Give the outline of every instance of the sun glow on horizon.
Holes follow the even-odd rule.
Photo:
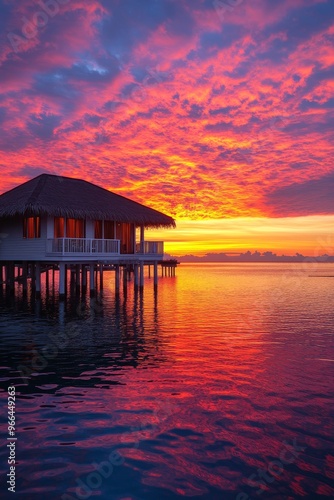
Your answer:
[[[334,216],[311,216],[307,217],[285,218],[244,218],[209,220],[176,220],[177,229],[159,230],[147,230],[146,235],[147,239],[165,240],[165,252],[172,255],[181,256],[188,254],[202,256],[208,253],[220,253],[254,251],[271,251],[278,254],[294,255],[298,252],[308,256],[316,256],[326,254],[334,254]]]

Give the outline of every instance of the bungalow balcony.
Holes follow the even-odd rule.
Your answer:
[[[54,238],[46,240],[46,255],[51,257],[53,256],[66,257],[81,257],[110,258],[123,256],[122,258],[129,256],[133,258],[133,255],[151,257],[162,258],[164,251],[164,242],[160,241],[142,241],[135,244],[135,251],[131,252],[126,248],[122,248],[120,240],[112,239],[77,238]]]

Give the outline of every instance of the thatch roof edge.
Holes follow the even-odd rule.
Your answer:
[[[161,212],[87,181],[80,179],[58,176],[50,174],[42,174],[0,195],[0,217],[31,216],[45,215],[72,218],[79,218],[101,220],[113,220],[117,222],[130,222],[149,227],[175,227],[175,222],[173,218]],[[89,201],[85,202],[84,195]],[[55,179],[62,181],[58,183]]]
[[[99,210],[95,211],[85,211],[78,209],[58,208],[54,209],[47,207],[32,205],[25,205],[20,207],[16,206],[10,207],[0,210],[0,218],[14,217],[19,216],[48,216],[72,218],[98,220],[113,220],[116,222],[128,222],[135,223],[139,225],[142,224],[147,227],[154,227],[158,228],[163,227],[168,227],[175,228],[176,224],[173,218],[164,214],[156,213],[153,218],[141,215],[132,216],[125,213],[120,213],[116,214],[108,211],[103,212]],[[157,220],[153,221],[155,217]]]

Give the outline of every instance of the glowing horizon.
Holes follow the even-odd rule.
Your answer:
[[[271,219],[267,218],[247,218],[197,221],[187,220],[178,220],[176,229],[162,230],[149,230],[146,234],[149,239],[160,239],[165,241],[165,252],[175,256],[182,256],[188,254],[202,256],[208,253],[243,253],[248,250],[262,252],[271,251],[280,255],[284,254],[290,256],[300,253],[306,256],[314,257],[326,254],[334,255],[334,216],[310,216],[308,217],[284,218]],[[298,248],[296,248],[296,240],[298,240]]]
[[[48,8],[31,0],[23,0],[16,6],[0,0],[0,9],[3,26],[0,48],[1,96],[0,109],[1,193],[43,172],[82,178],[173,216],[178,224],[177,230],[152,233],[166,241],[166,252],[176,254],[255,250],[292,254],[299,252],[313,255],[320,239],[329,236],[334,212],[333,127],[334,121],[334,9],[331,0],[283,0],[274,4],[265,0],[250,2],[230,2],[229,9],[211,0],[118,1],[94,0],[88,4],[80,0],[62,1],[52,0]]]

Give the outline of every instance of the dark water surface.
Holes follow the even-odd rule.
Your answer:
[[[0,299],[1,359],[1,419],[4,441],[7,436],[6,411],[8,386],[15,386],[17,395],[16,494],[8,493],[4,478],[8,471],[6,444],[1,447],[1,498],[38,499],[61,499],[164,500],[188,497],[203,499],[257,499],[334,498],[334,435],[333,431],[334,361],[334,278],[313,277],[309,274],[334,275],[334,265],[322,264],[316,269],[292,264],[183,264],[178,268],[176,277],[159,279],[158,293],[154,294],[152,279],[145,278],[144,294],[134,292],[131,283],[126,297],[115,297],[112,273],[107,273],[104,290],[95,299],[85,298],[68,300],[64,306],[52,297],[39,301]]]

